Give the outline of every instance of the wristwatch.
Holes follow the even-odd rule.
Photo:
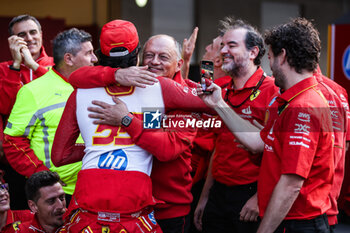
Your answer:
[[[126,127],[127,127],[131,124],[132,120],[134,117],[135,116],[131,113],[128,113],[128,115],[124,116],[121,121],[121,124]]]

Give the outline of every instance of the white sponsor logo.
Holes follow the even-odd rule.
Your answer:
[[[328,100],[328,103],[330,107],[336,107],[336,105],[334,101],[332,100]]]
[[[184,88],[184,92],[187,93],[188,93],[189,88],[186,86]]]
[[[297,139],[304,140],[308,142],[312,141],[311,140],[302,136],[290,136],[290,139]]]
[[[270,139],[272,141],[274,141],[274,137],[273,137],[269,134],[268,133],[267,138]]]
[[[248,119],[251,119],[253,117],[251,115],[239,114],[238,114],[240,117]]]
[[[299,133],[308,135],[310,132],[309,133],[310,126],[303,124],[295,124],[296,127],[298,127],[294,129],[294,130],[295,133]]]
[[[248,108],[242,109],[242,113],[249,115],[252,114],[250,107],[251,106],[246,107]]]
[[[310,122],[310,114],[299,112],[298,116],[298,120],[305,122]]]
[[[265,145],[265,150],[271,152],[273,152],[273,147],[266,144]]]
[[[309,148],[309,145],[306,144],[302,142],[291,141],[290,140],[289,145],[296,146],[302,146],[308,148]]]
[[[197,96],[197,93],[196,89],[192,89],[191,92],[194,96]]]
[[[339,118],[338,113],[338,111],[336,110],[331,110],[331,117],[334,119],[338,119]]]
[[[340,94],[340,96],[341,100],[346,102],[347,101],[346,97],[342,94]]]

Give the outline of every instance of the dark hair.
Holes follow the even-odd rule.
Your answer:
[[[304,69],[311,72],[315,70],[319,62],[321,47],[321,42],[319,38],[319,33],[316,29],[311,22],[304,18],[294,18],[291,22],[277,26],[266,32],[265,37],[265,41],[267,45],[270,45],[274,56],[278,56],[284,48],[286,52],[287,61],[290,66],[294,68],[297,73],[301,73]]]
[[[59,65],[63,59],[64,58],[64,54],[69,53],[75,56],[81,49],[81,44],[85,42],[92,41],[92,39],[91,35],[83,30],[80,30],[76,28],[71,28],[73,29],[66,30],[60,33],[54,38],[53,43],[53,52],[54,64]]]
[[[103,54],[99,48],[96,52],[96,54],[98,58],[98,64],[104,66],[109,66],[115,68],[126,68],[131,66],[135,66],[137,63],[138,58],[138,54],[140,50],[140,46],[138,45],[133,51],[128,54],[124,56],[116,57],[110,57]]]
[[[10,22],[8,28],[9,33],[12,37],[13,33],[13,29],[12,31],[14,25],[17,23],[24,21],[31,20],[35,22],[37,25],[40,32],[41,30],[41,26],[39,22],[35,17],[34,17],[26,14],[24,15],[20,15],[13,18]]]
[[[31,200],[35,202],[36,203],[40,197],[40,194],[39,189],[43,187],[50,186],[51,186],[57,183],[62,183],[59,176],[56,172],[46,171],[39,171],[41,172],[34,173],[26,182],[25,187],[25,191],[27,199],[27,200]]]
[[[221,20],[219,24],[220,24],[219,29],[219,34],[222,36],[229,30],[242,28],[247,30],[245,41],[245,45],[248,50],[250,50],[254,47],[257,46],[259,50],[259,52],[257,56],[254,60],[254,64],[256,65],[260,65],[261,64],[261,60],[266,51],[264,45],[264,41],[262,36],[255,27],[240,19],[235,19],[234,17],[228,16]]]

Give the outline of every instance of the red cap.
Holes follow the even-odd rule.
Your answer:
[[[128,21],[120,20],[114,20],[109,22],[103,26],[100,37],[100,43],[101,51],[104,55],[112,57],[119,57],[127,55],[131,52],[137,47],[139,43],[139,39],[137,31],[133,23]],[[123,48],[126,50],[119,50],[113,51],[114,48]]]

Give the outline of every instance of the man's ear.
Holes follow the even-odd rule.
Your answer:
[[[257,56],[258,56],[259,52],[259,48],[256,46],[255,46],[249,51],[250,53],[250,58],[254,61]]]
[[[28,200],[28,205],[30,209],[33,213],[37,213],[38,212],[38,208],[34,201],[30,200]]]
[[[213,60],[214,66],[215,67],[221,67],[222,65],[222,59],[220,55],[216,56],[215,56]]]
[[[185,61],[181,58],[177,63],[177,71],[180,71],[182,66],[184,62]]]
[[[73,55],[69,53],[65,53],[64,56],[63,60],[64,60],[65,63],[69,66],[73,66],[74,62],[73,64],[73,60],[74,56]]]
[[[281,50],[280,56],[279,54],[280,58],[280,63],[281,65],[286,62],[287,62],[286,53],[286,51],[283,47]]]

